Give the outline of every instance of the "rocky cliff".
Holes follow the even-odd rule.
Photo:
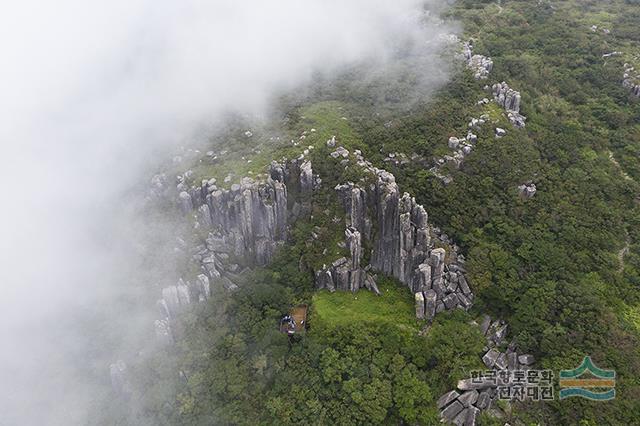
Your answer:
[[[525,127],[526,117],[520,114],[520,110],[521,96],[520,92],[514,90],[504,81],[501,83],[497,83],[492,86],[492,90],[495,101],[507,111],[507,116],[510,122],[516,127],[521,128]]]
[[[215,179],[203,180],[199,185],[194,182],[192,173],[188,171],[177,177],[176,194],[176,203],[180,211],[193,220],[193,227],[198,233],[207,235],[202,243],[189,248],[184,242],[175,250],[184,251],[201,272],[191,281],[181,279],[174,285],[164,287],[157,303],[160,318],[154,322],[158,340],[168,344],[173,343],[172,321],[181,308],[192,303],[206,300],[210,297],[213,285],[220,285],[228,291],[233,291],[240,276],[247,271],[247,267],[268,265],[276,250],[286,239],[290,220],[306,213],[311,199],[310,195],[318,181],[313,174],[311,162],[302,157],[294,160],[271,163],[268,174],[254,178],[244,177],[239,184],[233,184],[228,188],[219,187]],[[165,189],[166,179],[159,174],[152,179],[151,192],[154,196],[169,196],[173,191]]]
[[[387,171],[373,167],[358,150],[351,154],[344,147],[339,147],[330,155],[343,161],[351,159],[361,168],[364,178],[358,183],[349,182],[335,186],[345,210],[347,227],[345,234],[351,257],[338,259],[330,265],[325,265],[315,273],[317,288],[356,291],[363,287],[378,291],[369,271],[380,272],[397,279],[408,287],[415,295],[417,317],[431,319],[437,312],[458,307],[467,309],[472,305],[473,296],[464,274],[463,259],[457,257],[457,248],[453,243],[448,257],[444,248],[435,246],[435,239],[441,242],[441,234],[429,226],[427,211],[407,193],[401,193],[393,175]],[[370,265],[362,267],[364,245],[370,248]]]

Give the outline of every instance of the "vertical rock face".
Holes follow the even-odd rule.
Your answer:
[[[375,168],[357,153],[358,164],[371,179],[372,183],[368,185],[351,183],[341,184],[335,187],[342,201],[348,225],[345,236],[351,259],[341,259],[315,273],[317,287],[321,288],[356,291],[361,287],[374,288],[371,284],[375,283],[363,269],[361,263],[363,242],[367,242],[366,246],[371,248],[371,268],[397,279],[408,287],[415,296],[417,318],[432,319],[440,310],[460,307],[466,310],[472,305],[473,295],[463,274],[465,269],[458,263],[457,248],[453,245],[452,262],[447,266],[445,248],[433,248],[427,212],[408,193],[401,193],[393,175],[385,170]],[[337,159],[349,157],[349,152],[341,146],[330,156]],[[449,244],[448,236],[437,236],[442,242]],[[344,268],[348,264],[349,274]]]
[[[209,278],[204,274],[199,274],[197,277],[196,287],[199,294],[199,301],[208,300],[211,294]]]
[[[163,343],[172,344],[174,339],[171,326],[173,320],[183,307],[197,301],[205,301],[211,297],[211,283],[218,283],[230,292],[238,288],[234,282],[242,272],[238,264],[229,262],[235,255],[250,265],[265,265],[269,263],[277,247],[285,241],[290,213],[289,209],[288,186],[292,187],[303,205],[310,202],[316,181],[314,177],[311,162],[301,158],[285,163],[272,162],[267,178],[259,180],[244,177],[239,184],[233,184],[229,189],[219,188],[215,179],[202,180],[200,186],[190,185],[193,181],[193,174],[190,170],[177,179],[177,203],[183,213],[193,215],[195,229],[210,231],[205,243],[192,250],[192,258],[199,263],[203,273],[196,276],[193,283],[180,279],[176,285],[171,285],[162,289],[162,298],[156,302],[161,317],[154,324],[157,338]],[[361,247],[360,232],[354,230],[347,236],[350,242],[351,263],[346,262],[337,266],[335,271],[318,274],[317,279],[326,288],[335,289],[334,276],[338,279],[341,289],[351,290],[359,288],[362,279],[359,274],[360,269]],[[164,175],[156,175],[152,181],[151,195],[160,196],[166,194]]]
[[[414,198],[405,193],[401,196],[393,175],[383,170],[376,169],[377,180],[374,189],[372,207],[377,238],[373,243],[372,266],[378,270],[396,278],[407,285],[413,290],[414,284],[414,275],[425,277],[419,271],[419,266],[426,259],[430,241],[427,219],[427,214],[423,207],[417,204]]]
[[[502,82],[493,85],[492,89],[494,98],[497,103],[506,110],[509,121],[516,127],[521,128],[525,126],[526,117],[520,114],[520,107],[521,97],[520,92],[511,89],[506,82]]]
[[[325,267],[315,273],[315,280],[317,288],[322,289],[326,289],[332,292],[336,290],[334,283],[333,276],[331,270],[327,269],[326,264]]]
[[[167,306],[169,314],[168,317],[173,317],[178,310],[180,303],[178,297],[177,286],[170,286],[162,289],[162,301],[164,306]]]
[[[432,283],[431,266],[427,263],[423,263],[418,266],[417,273],[414,278],[414,282],[413,291],[426,290],[432,288]]]
[[[349,290],[353,292],[357,291],[360,287],[362,283],[362,273],[360,265],[362,254],[362,244],[360,232],[354,228],[347,228],[345,231],[347,246],[350,252],[351,261],[349,275]]]
[[[379,295],[379,291],[373,277],[360,267],[359,253],[361,252],[361,245],[355,246],[361,240],[357,231],[352,231],[347,237],[352,255],[350,259],[343,257],[335,261],[329,266],[325,265],[318,271],[315,272],[315,280],[317,288],[332,291],[338,290],[356,292],[363,286]]]
[[[431,251],[429,259],[429,263],[432,268],[431,276],[432,274],[432,287],[438,292],[443,293],[444,281],[444,274],[445,258],[446,254],[444,248],[436,248]]]
[[[182,191],[178,196],[179,201],[179,205],[184,214],[189,213],[193,210],[193,206],[192,199],[189,193],[185,191]]]
[[[182,211],[187,214],[197,209],[196,226],[211,230],[212,236],[216,238],[223,251],[246,258],[261,266],[269,263],[277,246],[285,240],[289,214],[288,205],[288,186],[294,187],[297,194],[303,203],[309,201],[314,187],[314,179],[311,161],[298,159],[284,164],[275,162],[270,166],[268,178],[259,181],[246,177],[242,179],[240,184],[234,184],[228,189],[218,188],[215,179],[201,181],[201,186],[188,188],[183,178],[178,186],[182,190],[178,196],[178,203]],[[205,268],[211,278],[216,278],[215,267],[210,266]]]
[[[311,193],[313,189],[313,175],[311,163],[310,161],[304,161],[300,167],[300,187],[301,193],[307,195]]]
[[[497,103],[501,106],[507,111],[520,112],[520,105],[521,97],[520,93],[510,88],[506,82],[502,82],[493,85],[493,94],[495,99]]]
[[[421,319],[425,318],[425,301],[424,296],[422,292],[416,292],[414,296],[415,296],[415,302],[416,318]]]
[[[286,186],[270,179],[266,182],[256,183],[253,179],[244,178],[241,185],[232,185],[231,190],[215,190],[206,200],[211,212],[211,222],[214,235],[226,237],[227,242],[232,245],[231,252],[253,258],[257,264],[264,265],[270,261],[277,242],[284,240],[287,221],[287,195]]]
[[[190,294],[189,289],[182,279],[180,279],[176,287],[177,289],[177,294],[180,306],[181,305],[187,305],[191,303],[191,298]]]
[[[363,237],[369,239],[371,231],[371,221],[368,210],[368,201],[367,192],[363,189],[350,182],[349,183],[337,185],[334,189],[337,191],[347,215],[346,219],[347,225],[352,227],[360,232]]]
[[[350,201],[351,205],[349,209],[351,226],[358,230],[363,235],[369,237],[370,226],[370,222],[366,216],[366,192],[355,186],[351,190],[351,194]]]
[[[425,310],[425,318],[428,320],[432,320],[434,317],[436,312],[437,296],[436,291],[429,289],[424,292]]]

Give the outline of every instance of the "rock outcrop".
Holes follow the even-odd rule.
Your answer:
[[[240,184],[233,184],[228,188],[218,187],[215,179],[202,180],[199,186],[195,184],[192,172],[188,171],[177,178],[177,205],[182,213],[192,217],[194,229],[209,233],[203,243],[189,248],[181,239],[176,251],[187,251],[191,259],[201,270],[192,283],[179,278],[178,283],[162,288],[162,297],[157,303],[160,318],[154,322],[157,339],[164,344],[173,344],[172,322],[183,308],[194,302],[204,302],[212,296],[212,285],[218,285],[230,292],[238,288],[236,283],[245,270],[231,260],[241,260],[248,266],[263,266],[268,264],[277,249],[286,240],[289,221],[308,210],[312,192],[320,180],[313,174],[311,162],[302,156],[296,160],[272,163],[266,176],[241,179]],[[354,232],[350,237],[352,252],[352,266],[346,268],[348,272],[353,269],[359,270],[360,246],[358,233]],[[167,195],[165,175],[157,175],[152,180],[151,196]],[[351,281],[347,280],[347,287],[359,286],[364,279],[355,274]]]
[[[437,312],[458,307],[467,309],[472,305],[473,295],[464,276],[464,268],[458,261],[455,247],[448,258],[444,248],[434,246],[432,232],[440,239],[439,235],[429,226],[427,213],[423,206],[418,204],[408,193],[401,193],[392,173],[374,167],[356,151],[356,160],[369,184],[349,182],[335,186],[345,210],[347,226],[345,236],[351,259],[342,258],[315,272],[317,287],[332,290],[343,290],[356,291],[368,282],[369,274],[362,269],[363,243],[365,239],[371,249],[370,257],[372,269],[397,279],[408,287],[415,296],[417,317],[431,320]],[[334,158],[349,158],[349,152],[341,146],[330,155]]]
[[[505,109],[509,121],[516,127],[521,128],[525,127],[526,117],[520,114],[520,108],[521,96],[520,92],[511,89],[506,82],[493,84],[492,90],[495,101],[502,107]]]
[[[528,367],[536,361],[532,355],[518,353],[513,342],[509,344],[504,352],[496,349],[505,342],[508,327],[503,321],[497,320],[493,321],[486,314],[479,325],[481,333],[485,336],[487,344],[482,360],[487,369],[493,371],[492,379],[479,377],[460,380],[457,385],[457,390],[453,390],[441,396],[437,402],[438,409],[441,410],[441,417],[443,421],[464,425],[475,425],[477,416],[484,410],[496,410],[500,415],[500,410],[497,406],[498,394],[498,387],[511,386],[513,382],[511,379],[516,371],[520,371],[526,378]]]
[[[474,134],[472,129],[479,129],[481,125],[485,123],[488,118],[485,114],[478,119],[473,117],[469,125],[469,129],[466,135],[461,137],[451,136],[448,140],[448,147],[453,151],[451,155],[446,155],[441,158],[435,159],[435,165],[428,170],[444,182],[443,183],[448,184],[453,181],[452,177],[442,173],[441,170],[444,166],[449,165],[458,170],[461,167],[465,159],[474,149],[478,141],[478,136]]]
[[[623,79],[622,83],[623,87],[629,90],[633,96],[640,97],[640,72],[636,71],[632,65],[625,63],[624,66],[624,70]]]
[[[311,193],[317,180],[313,173],[311,162],[302,158],[283,163],[273,162],[266,177],[253,178],[247,177],[241,179],[240,183],[233,184],[228,188],[218,187],[216,179],[202,180],[201,185],[189,184],[188,172],[178,180],[178,205],[185,214],[194,213],[194,227],[198,229],[203,228],[211,233],[207,246],[214,247],[209,251],[226,253],[230,255],[241,256],[260,266],[268,264],[277,246],[285,240],[287,227],[292,210],[299,214],[304,210],[304,205],[309,202]],[[289,192],[295,193],[296,202],[290,203]],[[204,271],[212,278],[216,278],[208,266]]]
[[[536,194],[537,190],[535,183],[529,183],[527,184],[523,184],[518,186],[518,191],[520,195],[524,198],[529,199],[533,197]]]
[[[465,42],[463,45],[463,55],[467,64],[468,68],[470,68],[474,74],[474,78],[477,80],[487,79],[489,74],[493,67],[493,62],[491,58],[481,55],[476,54],[474,55],[472,51],[473,47],[471,42]]]

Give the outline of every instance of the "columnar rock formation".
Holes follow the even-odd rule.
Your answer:
[[[514,126],[520,128],[525,127],[525,122],[526,118],[520,114],[520,107],[521,97],[520,92],[511,89],[506,82],[502,82],[493,85],[492,89],[494,98],[497,103],[505,109],[509,120]]]
[[[493,62],[491,58],[485,56],[472,53],[472,46],[471,42],[465,42],[463,45],[463,54],[468,66],[473,72],[476,80],[486,79],[491,71],[493,66]]]
[[[520,93],[510,88],[506,82],[498,83],[493,85],[493,94],[496,101],[500,106],[504,107],[505,111],[510,111],[519,112],[520,106],[521,97]]]
[[[453,390],[441,396],[436,403],[441,412],[442,420],[459,425],[475,425],[478,416],[482,410],[488,410],[490,414],[499,417],[504,415],[497,406],[498,394],[497,388],[503,386],[511,386],[514,381],[509,379],[517,371],[523,371],[526,378],[526,371],[535,361],[534,356],[527,354],[518,354],[514,341],[508,345],[506,351],[502,352],[496,348],[505,342],[507,331],[507,325],[502,321],[498,320],[492,321],[489,316],[485,314],[479,327],[481,332],[486,338],[487,346],[482,361],[488,370],[493,371],[497,380],[486,380],[481,378],[460,380],[457,385],[457,390]]]
[[[640,72],[636,71],[632,65],[625,63],[624,68],[623,80],[622,85],[632,93],[635,97],[640,97]]]
[[[260,179],[243,178],[240,184],[232,184],[229,189],[217,187],[215,179],[203,180],[200,185],[193,184],[193,174],[189,171],[178,177],[177,194],[177,205],[182,212],[193,217],[194,228],[209,233],[204,243],[188,249],[191,259],[197,263],[202,271],[192,282],[181,279],[176,284],[162,288],[162,298],[156,302],[161,317],[155,321],[156,335],[161,342],[168,344],[173,343],[172,321],[183,307],[197,301],[206,301],[211,295],[213,282],[230,291],[237,289],[236,281],[242,272],[238,264],[232,263],[231,259],[243,259],[244,264],[263,266],[269,263],[278,246],[284,243],[287,235],[289,216],[302,214],[308,208],[313,190],[318,181],[313,174],[311,162],[302,158],[282,163],[272,162],[268,175]],[[166,194],[163,188],[164,180],[155,176],[152,182],[152,194]],[[360,245],[354,234],[354,254]],[[296,201],[290,199],[290,190]]]
[[[357,152],[354,154],[366,180],[371,181],[370,185],[349,183],[335,186],[345,209],[348,227],[345,233],[351,259],[342,258],[316,272],[316,285],[321,288],[356,291],[362,287],[371,287],[370,275],[361,269],[362,243],[365,239],[371,248],[370,256],[372,269],[396,278],[403,283],[416,295],[416,315],[420,318],[432,319],[435,313],[458,306],[467,309],[471,306],[473,297],[454,249],[448,262],[444,248],[436,248],[433,243],[426,210],[407,193],[401,193],[393,175],[386,171],[374,167]],[[350,153],[342,147],[338,147],[331,157],[348,159]]]

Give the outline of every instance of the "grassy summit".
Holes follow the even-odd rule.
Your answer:
[[[402,329],[415,331],[419,329],[419,324],[415,317],[413,298],[409,290],[404,286],[392,279],[385,278],[379,280],[378,284],[382,295],[378,296],[371,292],[363,290],[356,293],[346,292],[337,292],[331,293],[325,290],[315,293],[313,297],[311,318],[310,323],[312,327],[318,325],[325,326],[335,326],[346,325],[354,322],[363,323],[382,323],[398,327]]]

